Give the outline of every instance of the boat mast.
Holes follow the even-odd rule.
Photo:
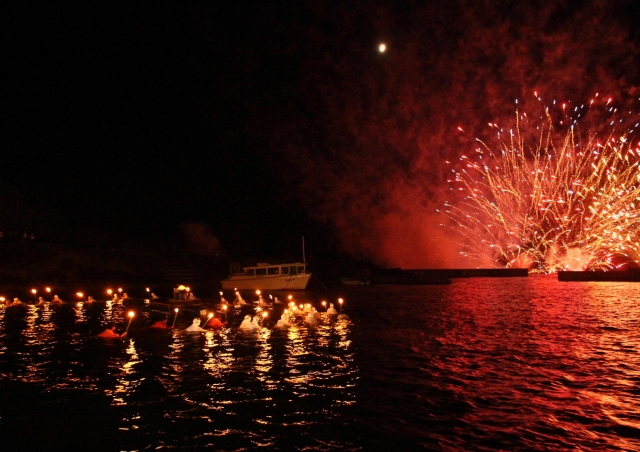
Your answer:
[[[306,263],[305,252],[305,248],[304,235],[302,238],[302,249],[303,259],[303,263]]]

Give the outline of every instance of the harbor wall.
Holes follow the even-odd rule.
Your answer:
[[[397,269],[379,270],[371,275],[371,284],[450,284],[452,278],[489,277],[528,277],[528,269],[519,268],[501,269],[401,269]]]
[[[632,269],[624,271],[558,271],[558,280],[567,282],[570,281],[579,281],[577,282],[593,281],[640,282],[640,269]]]

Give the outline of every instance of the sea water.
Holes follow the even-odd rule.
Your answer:
[[[555,276],[532,276],[525,278],[460,278],[445,286],[387,286],[339,287],[293,294],[297,302],[312,303],[322,312],[321,300],[335,303],[341,295],[349,322],[323,316],[316,328],[308,328],[301,318],[287,331],[272,328],[284,307],[276,305],[260,331],[246,334],[236,329],[251,306],[229,315],[227,327],[203,333],[185,333],[194,315],[180,313],[174,330],[153,330],[145,327],[164,314],[141,303],[125,339],[103,340],[94,336],[113,320],[121,331],[127,327],[126,307],[117,303],[68,303],[58,307],[12,307],[0,310],[0,433],[5,447],[101,450],[252,450],[262,447],[273,450],[640,450],[640,285],[632,283],[592,283],[558,282]]]

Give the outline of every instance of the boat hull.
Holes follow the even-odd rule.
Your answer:
[[[259,276],[233,276],[227,279],[221,281],[222,288],[226,290],[234,290],[232,289],[242,290],[305,290],[311,277],[310,273],[305,274],[293,275]]]

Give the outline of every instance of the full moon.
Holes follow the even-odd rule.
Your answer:
[[[379,45],[378,49],[380,53],[384,53],[385,52],[387,48],[386,44],[383,43],[379,44]]]

